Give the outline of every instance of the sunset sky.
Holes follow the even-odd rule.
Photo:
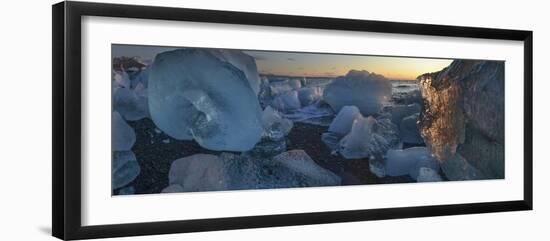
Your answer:
[[[418,76],[425,73],[438,71],[448,66],[453,61],[450,59],[434,59],[424,58],[394,57],[355,55],[325,54],[296,53],[290,52],[255,51],[243,51],[255,58],[258,70],[262,74],[286,75],[291,76],[315,76],[332,77],[344,75],[351,69],[364,70],[381,74],[390,79],[409,80],[413,80]],[[137,46],[138,45],[113,45],[112,51],[113,57],[124,56],[131,57],[138,56],[145,60],[152,60],[157,53],[175,49],[171,47]]]

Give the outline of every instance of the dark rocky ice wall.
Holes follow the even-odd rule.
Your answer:
[[[418,77],[422,96],[424,102],[418,125],[422,136],[428,146],[442,165],[442,170],[451,179],[491,179],[504,177],[504,62],[498,61],[455,60],[450,66],[438,72],[425,74]]]

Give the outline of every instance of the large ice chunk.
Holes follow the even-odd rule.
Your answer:
[[[330,125],[328,131],[330,132],[337,133],[343,136],[349,133],[355,120],[363,117],[360,112],[358,108],[355,106],[344,106],[338,113]]]
[[[183,140],[195,139],[202,147],[213,150],[244,151],[250,150],[260,139],[262,131],[261,111],[257,97],[248,80],[242,71],[227,62],[222,61],[209,50],[199,49],[181,49],[165,52],[157,55],[151,67],[148,92],[149,98],[149,107],[152,119],[159,129],[176,139]]]
[[[353,105],[357,107],[364,116],[372,115],[380,111],[384,104],[389,101],[392,95],[392,89],[390,81],[383,76],[363,70],[364,71],[350,70],[346,76],[338,77],[324,89],[323,99],[338,113],[342,107],[349,105]]]
[[[131,151],[113,151],[112,168],[111,167],[112,174],[112,189],[114,189],[122,187],[133,181],[140,173],[140,167],[133,152]]]
[[[136,140],[136,136],[134,130],[126,122],[121,116],[118,112],[114,111],[111,116],[112,118],[112,147],[113,151],[126,151],[131,149],[134,144]]]
[[[319,166],[302,150],[295,150],[282,153],[272,158],[265,159],[247,155],[238,155],[230,153],[223,153],[218,156],[206,154],[197,154],[176,160],[172,164],[169,174],[169,186],[162,191],[165,192],[213,191],[218,190],[256,189],[267,188],[279,188],[298,187],[339,185],[341,181],[340,177],[329,171]]]

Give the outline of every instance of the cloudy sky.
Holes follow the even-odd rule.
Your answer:
[[[441,59],[397,57],[354,55],[328,54],[320,54],[289,52],[259,51],[243,51],[255,58],[260,74],[290,75],[288,76],[318,76],[331,77],[343,75],[352,69],[361,70],[365,70],[381,74],[390,79],[394,79],[411,80],[424,73],[439,71],[449,65],[453,61],[450,59]],[[172,47],[164,47],[129,45],[113,45],[112,50],[113,57],[123,56],[132,57],[136,56],[140,57],[144,60],[152,60],[157,53],[176,49]]]

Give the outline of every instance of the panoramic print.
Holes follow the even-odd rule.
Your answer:
[[[112,102],[112,195],[119,195],[310,187],[477,180],[504,179],[504,61],[338,54],[134,45],[112,44]]]

